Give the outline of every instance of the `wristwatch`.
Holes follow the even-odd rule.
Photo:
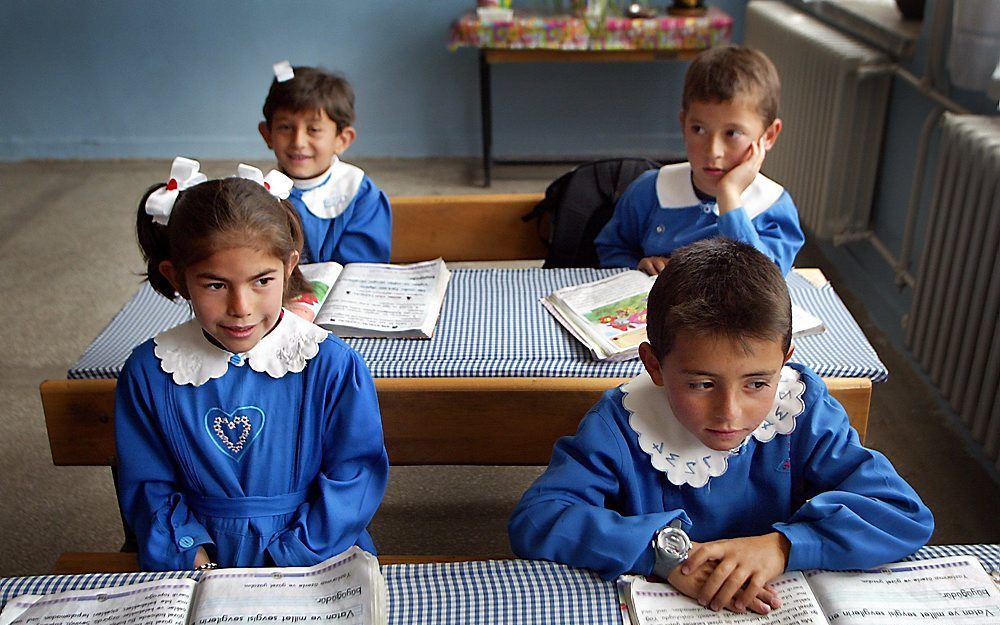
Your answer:
[[[681,519],[676,519],[668,525],[660,529],[656,534],[652,542],[655,556],[655,561],[653,569],[653,575],[665,580],[674,569],[687,559],[691,546],[691,542],[688,536],[681,528]]]

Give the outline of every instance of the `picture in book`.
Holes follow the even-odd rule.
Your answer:
[[[408,265],[368,263],[352,263],[345,266],[335,262],[307,264],[300,267],[304,277],[311,283],[312,291],[287,304],[292,311],[343,338],[353,337],[370,338],[432,338],[442,306],[450,275],[442,258]]]

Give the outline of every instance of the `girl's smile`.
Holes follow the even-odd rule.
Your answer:
[[[295,262],[287,266],[270,252],[251,247],[235,247],[218,251],[201,261],[186,268],[184,272],[184,284],[196,317],[205,331],[228,350],[238,354],[249,351],[272,329],[280,318],[285,282]],[[166,262],[167,267],[161,267],[161,271],[169,277],[174,274],[172,265]]]

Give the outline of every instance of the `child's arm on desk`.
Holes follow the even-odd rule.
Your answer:
[[[812,372],[802,371],[806,389],[803,398],[807,410],[798,418],[790,450],[790,466],[800,504],[786,522],[773,524],[773,529],[785,535],[791,543],[787,570],[800,570],[818,568],[838,570],[872,567],[902,559],[925,544],[934,529],[933,515],[914,490],[896,471],[887,458],[877,451],[862,446],[842,406],[830,396],[823,382]]]
[[[652,540],[657,531],[675,519],[690,523],[684,511],[679,509],[645,514],[624,514],[616,503],[627,498],[626,492],[637,482],[629,454],[613,424],[613,419],[602,413],[609,403],[606,397],[584,417],[575,436],[561,438],[556,444],[548,467],[523,496],[511,517],[508,526],[512,549],[519,557],[548,560],[593,570],[606,580],[625,573],[651,574],[654,562]]]

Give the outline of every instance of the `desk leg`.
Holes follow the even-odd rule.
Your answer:
[[[484,187],[491,187],[491,175],[493,162],[492,153],[491,82],[490,65],[487,60],[485,50],[479,49],[479,58],[480,89],[481,103],[481,122],[483,159]]]

